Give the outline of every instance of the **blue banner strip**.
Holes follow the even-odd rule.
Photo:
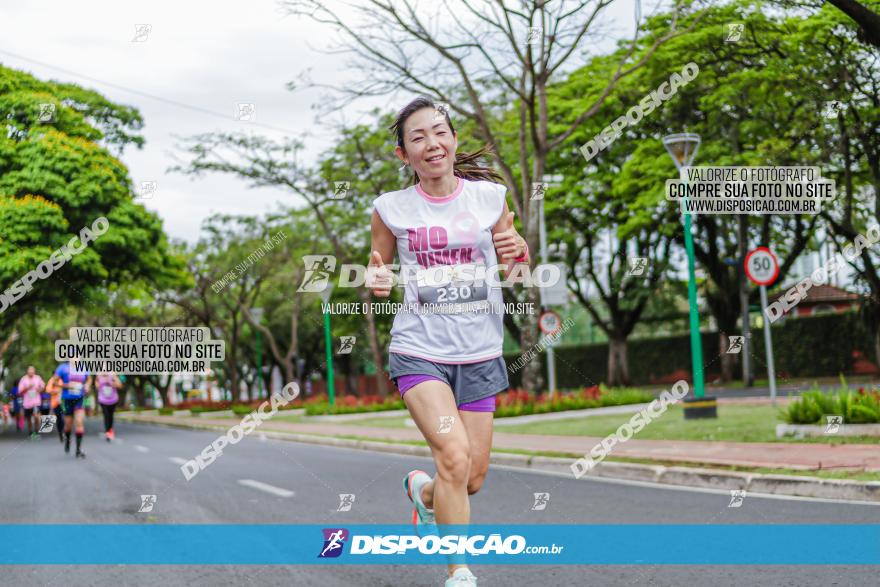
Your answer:
[[[303,565],[303,564],[445,564],[453,559],[445,553],[421,554],[416,545],[420,539],[411,525],[0,525],[0,565],[66,564],[241,564]],[[451,555],[472,564],[614,564],[659,565],[751,564],[750,565],[880,565],[880,525],[473,525],[440,527],[439,534],[458,540],[458,536],[469,537],[471,546],[486,549],[482,554]],[[440,537],[425,537],[421,543],[438,549],[444,547]],[[445,547],[457,553],[458,543],[446,543]],[[465,552],[468,538],[461,538],[461,552]],[[404,535],[409,541],[400,546]]]

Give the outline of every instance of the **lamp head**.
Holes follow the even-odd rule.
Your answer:
[[[701,142],[700,135],[693,133],[678,133],[665,136],[662,140],[665,148],[672,158],[677,168],[680,170],[684,167],[690,166],[695,158]]]

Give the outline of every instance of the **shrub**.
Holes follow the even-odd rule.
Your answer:
[[[163,407],[158,410],[159,415],[163,415],[168,416],[172,415],[175,410],[175,408],[169,407]]]
[[[206,412],[229,410],[232,402],[226,401],[220,402],[187,402],[178,406],[179,409],[184,409],[188,408],[194,414]]]
[[[358,398],[354,396],[344,396],[338,399],[332,407],[327,401],[323,402],[315,402],[305,404],[305,414],[310,416],[319,415],[328,415],[358,413],[365,413],[406,409],[406,406],[402,399],[398,398],[390,397],[384,401],[371,399],[366,401],[358,401],[365,398]]]
[[[242,416],[252,412],[257,407],[251,404],[234,404],[230,407],[235,415]]]
[[[844,423],[880,423],[880,394],[873,392],[864,393],[862,388],[856,393],[852,393],[846,383],[845,379],[841,375],[841,384],[836,393],[825,393],[814,383],[812,388],[796,399],[790,402],[786,410],[782,412],[781,417],[789,424],[824,424],[828,415],[839,415],[843,417]]]
[[[654,398],[650,393],[634,388],[618,388],[608,389],[601,385],[583,389],[579,392],[563,392],[551,401],[548,393],[542,394],[533,400],[527,392],[513,389],[496,397],[496,408],[495,417],[508,417],[601,407],[649,402]]]

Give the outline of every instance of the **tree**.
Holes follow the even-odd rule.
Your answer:
[[[847,16],[858,25],[857,32],[857,38],[862,42],[880,48],[880,14],[875,8],[877,2],[870,0],[832,0],[777,0],[777,3],[787,7],[792,6],[801,7],[820,8],[826,4],[831,4]]]
[[[817,103],[802,82],[804,72],[792,71],[791,64],[779,53],[787,47],[786,35],[798,28],[796,22],[759,13],[744,14],[736,4],[708,11],[698,31],[689,32],[666,44],[636,76],[646,90],[655,88],[689,60],[699,65],[700,74],[688,84],[679,88],[675,96],[615,142],[630,153],[615,180],[631,194],[632,205],[627,227],[655,226],[658,219],[677,227],[682,222],[679,210],[665,201],[662,190],[666,179],[678,175],[657,138],[672,132],[697,132],[703,139],[696,165],[797,165],[818,164],[809,135],[820,119],[804,105]],[[743,253],[752,244],[772,244],[782,263],[778,279],[782,281],[811,241],[819,218],[815,216],[733,216],[701,214],[694,218],[696,260],[709,279],[704,290],[707,305],[718,324],[721,348],[727,349],[730,334],[738,333],[737,321],[744,317],[749,298],[742,295],[745,287],[742,271]],[[723,43],[725,23],[745,20],[747,33],[742,43]],[[721,353],[720,362],[723,381],[732,379],[735,355]],[[612,149],[596,158],[596,166],[602,166],[616,152]],[[683,232],[675,232],[679,245],[683,245]]]
[[[191,159],[188,163],[175,166],[173,170],[195,176],[210,172],[227,173],[250,181],[252,186],[273,186],[283,188],[302,198],[313,222],[311,228],[319,228],[325,252],[334,255],[338,264],[355,264],[366,265],[369,258],[369,211],[375,198],[383,192],[399,189],[402,180],[395,165],[385,154],[385,133],[375,127],[359,125],[338,129],[342,138],[332,149],[322,154],[316,167],[310,168],[298,162],[297,156],[303,145],[297,139],[276,142],[263,137],[234,134],[208,134],[187,138],[181,145]],[[372,360],[376,367],[377,386],[381,396],[387,397],[388,389],[383,369],[384,358],[377,327],[377,320],[370,309],[371,298],[368,290],[362,286],[353,292],[368,310],[364,315]],[[343,198],[336,199],[337,181],[346,185]],[[387,128],[390,121],[375,114],[379,129]],[[300,265],[298,272],[306,268]]]
[[[409,3],[373,0],[357,8],[360,20],[336,12],[319,0],[288,0],[289,12],[335,28],[341,39],[341,50],[352,53],[360,76],[365,72],[370,78],[336,88],[339,100],[327,99],[329,108],[340,108],[359,97],[386,95],[401,89],[413,94],[426,94],[449,105],[456,119],[472,121],[478,139],[496,147],[496,163],[511,193],[512,207],[532,251],[538,251],[539,207],[530,200],[532,183],[543,181],[548,154],[561,147],[582,124],[596,113],[619,81],[646,64],[660,45],[677,36],[679,16],[689,13],[691,2],[676,2],[672,17],[666,21],[667,34],[656,37],[655,43],[645,48],[638,46],[639,29],[609,78],[603,80],[606,89],[593,100],[582,102],[574,116],[563,124],[549,124],[548,86],[567,71],[581,65],[582,48],[597,36],[598,24],[612,0],[589,6],[581,2],[478,2],[466,1],[437,5],[429,16]],[[521,329],[521,347],[532,348],[537,340],[536,317],[530,316]],[[539,363],[529,362],[523,371],[523,386],[534,390],[540,386]],[[538,293],[535,287],[527,290],[530,301],[538,306]],[[502,114],[509,108],[514,122],[512,130]]]
[[[135,109],[112,103],[96,92],[71,84],[41,81],[26,73],[0,66],[0,113],[7,130],[0,139],[0,291],[6,290],[71,240],[79,248],[79,232],[104,216],[110,228],[81,252],[56,267],[50,278],[34,280],[33,289],[4,308],[0,316],[0,333],[9,333],[20,318],[49,307],[97,306],[94,300],[102,288],[134,279],[145,279],[155,288],[168,288],[182,282],[183,260],[170,253],[159,217],[133,202],[131,182],[126,168],[111,152],[121,153],[127,146],[142,146],[142,119]]]

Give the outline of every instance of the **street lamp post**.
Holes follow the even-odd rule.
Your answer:
[[[262,360],[262,356],[261,331],[256,327],[256,339],[257,369],[259,384],[259,397],[263,398],[263,383]],[[264,314],[264,308],[251,308],[250,312],[255,322],[260,323]]]
[[[329,302],[334,286],[329,280],[325,288],[320,292],[320,296],[323,302],[322,306],[324,321],[325,339],[326,359],[328,378],[328,399],[331,406],[335,404],[334,371],[333,366],[332,345],[329,308]]]
[[[692,366],[695,398],[704,398],[704,382],[702,348],[700,335],[695,272],[695,264],[691,217],[690,213],[684,212],[684,233],[688,264],[688,288],[690,337],[692,356]],[[698,151],[701,142],[699,135],[692,133],[677,133],[663,137],[663,143],[680,173],[683,168],[691,165]]]

